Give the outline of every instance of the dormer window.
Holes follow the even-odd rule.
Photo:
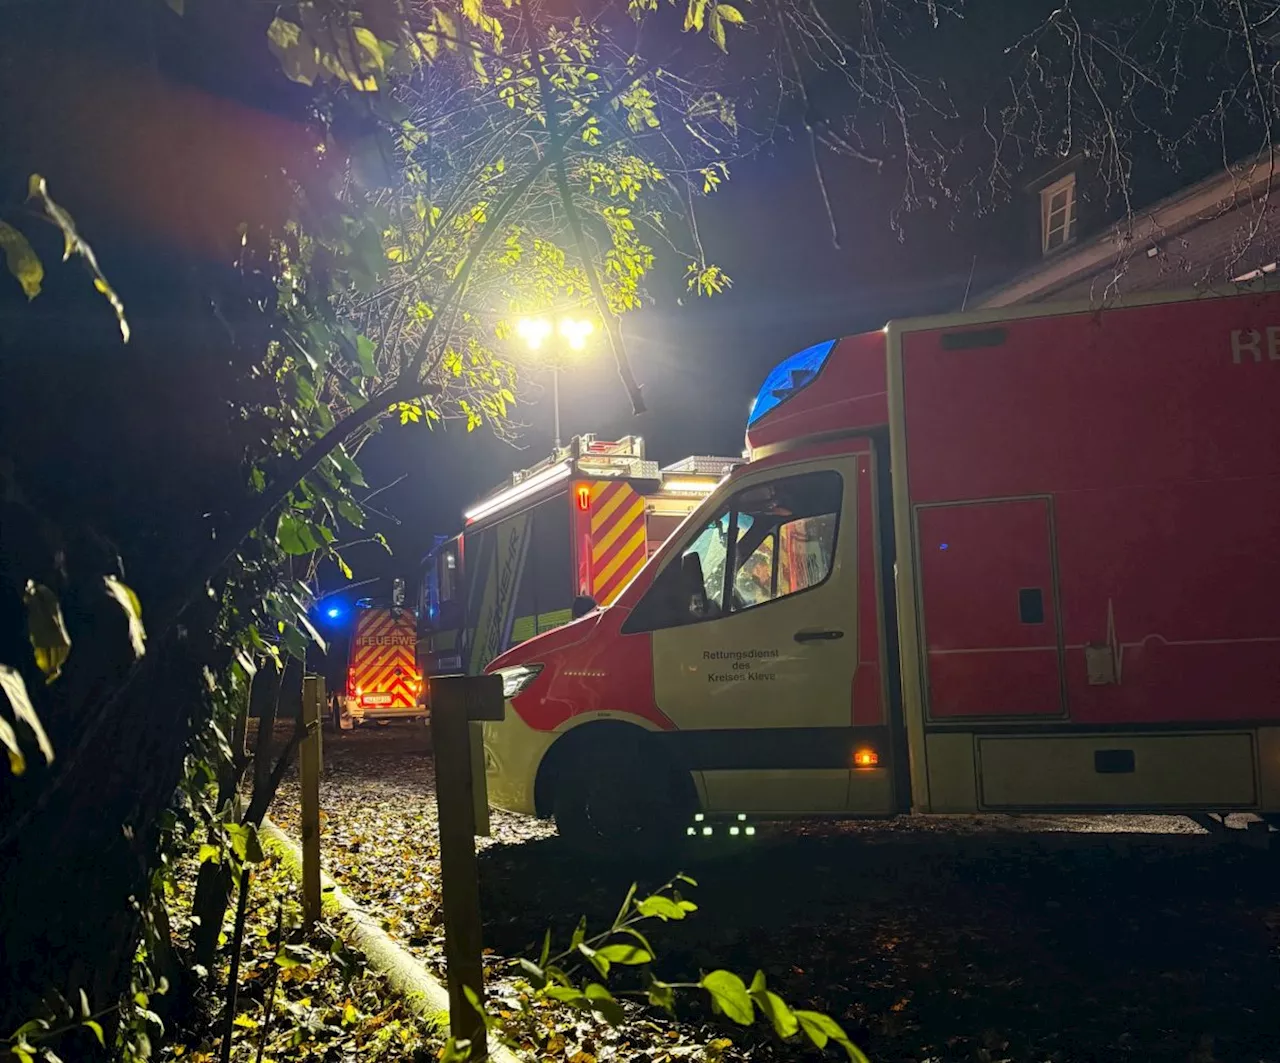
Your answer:
[[[1048,255],[1071,242],[1075,239],[1076,217],[1076,179],[1074,174],[1070,174],[1041,189],[1041,213],[1042,253]]]

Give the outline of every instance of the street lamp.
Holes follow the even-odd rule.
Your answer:
[[[571,351],[581,351],[585,349],[587,341],[594,329],[592,321],[565,317],[553,320],[546,318],[522,318],[516,324],[516,332],[535,355],[546,345],[554,344],[556,336]],[[559,372],[563,366],[560,358],[553,356],[546,360],[553,373],[554,446],[558,450],[561,444],[559,397]]]

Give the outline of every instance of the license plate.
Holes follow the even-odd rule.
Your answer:
[[[382,694],[373,694],[363,695],[361,701],[363,705],[375,706],[391,704],[394,696],[388,693]]]

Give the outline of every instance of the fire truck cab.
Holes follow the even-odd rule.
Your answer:
[[[516,474],[465,511],[463,533],[438,541],[424,561],[420,609],[425,635],[418,651],[426,674],[481,674],[496,656],[536,635],[570,622],[575,616],[612,602],[653,552],[741,458],[691,457],[664,468],[645,458],[644,440],[636,436],[608,442],[583,434],[541,462]]]
[[[891,323],[882,330],[819,344],[782,361],[764,381],[747,422],[748,463],[733,470],[610,603],[496,657],[508,700],[505,721],[484,724],[488,796],[499,809],[555,818],[563,834],[589,847],[645,846],[685,832],[693,814],[884,816],[897,813],[1178,811],[1280,813],[1280,325],[1280,294],[1254,291],[1222,297],[1161,296],[1109,309],[1042,306]]]

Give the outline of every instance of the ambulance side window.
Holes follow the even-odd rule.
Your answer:
[[[708,521],[680,553],[671,559],[623,626],[624,633],[681,626],[740,612],[810,589],[824,582],[832,571],[843,488],[841,476],[832,470],[784,478],[744,489],[732,498],[729,507]]]

